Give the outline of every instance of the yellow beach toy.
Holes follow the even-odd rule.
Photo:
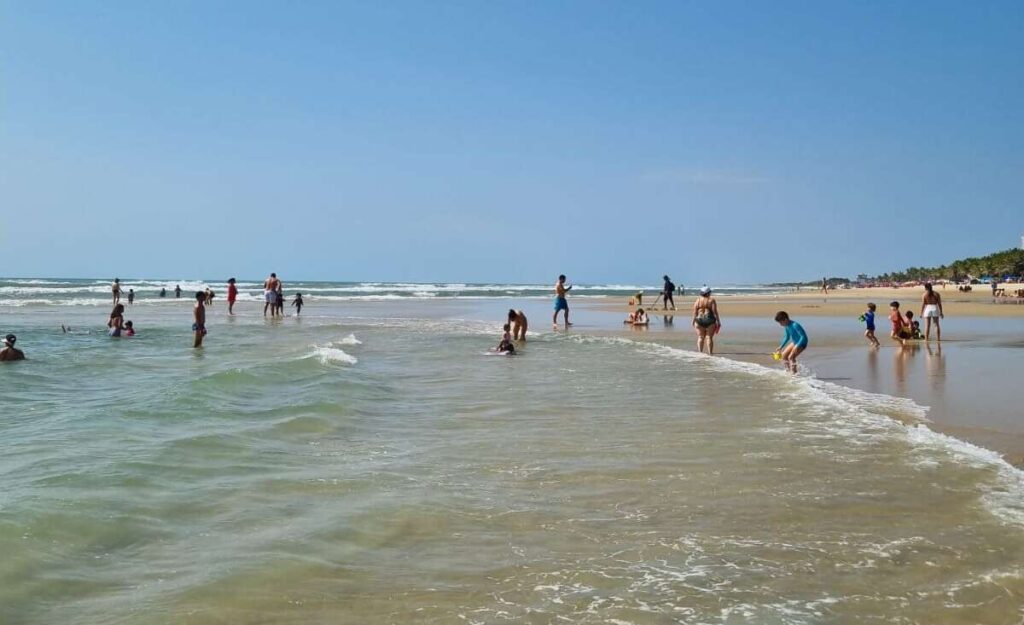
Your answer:
[[[777,351],[772,353],[772,356],[775,361],[781,360],[782,356],[780,352]]]

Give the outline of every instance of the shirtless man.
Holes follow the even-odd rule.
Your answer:
[[[269,307],[271,310],[271,314],[274,315],[277,303],[277,292],[280,285],[281,284],[275,273],[271,273],[269,278],[265,280],[264,285],[265,304],[263,313],[265,317]]]
[[[24,353],[20,350],[14,347],[16,340],[16,336],[12,334],[8,334],[4,339],[4,345],[3,349],[0,349],[0,362],[6,362],[24,360],[25,358]]]
[[[937,340],[941,342],[941,334],[940,319],[944,317],[941,296],[934,291],[931,283],[924,283],[925,292],[922,298],[922,304],[920,316],[926,320],[925,339],[926,341],[930,340],[930,333],[933,319],[936,327]]]
[[[207,332],[205,326],[206,311],[204,302],[206,298],[205,293],[198,290],[195,294],[196,303],[194,307],[194,322],[192,328],[194,335],[194,348],[198,348],[202,346],[203,339]]]
[[[121,294],[121,288],[119,278],[115,278],[112,287],[113,305],[117,305],[119,302]]]
[[[508,312],[508,321],[511,325],[512,329],[512,339],[526,341],[527,325],[527,318],[521,310],[510,309]]]
[[[558,281],[555,286],[555,293],[556,295],[554,305],[553,328],[557,329],[558,325],[557,319],[559,311],[564,311],[564,320],[566,329],[572,325],[569,321],[569,308],[566,297],[567,292],[571,290],[572,286],[565,286],[566,277],[564,274],[559,276]]]

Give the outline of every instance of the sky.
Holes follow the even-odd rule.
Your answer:
[[[296,2],[220,1],[0,2],[0,275],[22,277],[260,278],[271,271],[290,279],[548,283],[561,272],[580,283],[658,283],[665,272],[684,285],[808,280],[931,265],[1017,246],[1024,231],[1024,2],[682,2],[397,2]]]

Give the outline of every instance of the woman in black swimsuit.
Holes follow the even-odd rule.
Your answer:
[[[721,327],[721,321],[716,301],[711,295],[711,290],[708,286],[700,290],[700,295],[695,301],[693,307],[693,317],[692,324],[698,334],[698,351],[703,352],[706,344],[708,354],[712,356],[714,347],[714,337]]]

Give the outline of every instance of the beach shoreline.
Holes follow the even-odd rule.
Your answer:
[[[816,377],[860,390],[910,399],[927,408],[927,427],[996,452],[1018,468],[1024,467],[1024,424],[1018,422],[1024,397],[1015,385],[1013,359],[1024,346],[1024,305],[1018,305],[1015,298],[993,298],[989,291],[942,292],[945,316],[943,341],[912,341],[906,349],[888,338],[888,323],[883,316],[891,300],[901,301],[903,310],[919,311],[922,288],[868,288],[830,291],[827,297],[810,291],[779,294],[717,296],[724,328],[716,338],[716,356],[772,367],[780,366],[769,356],[781,336],[772,318],[777,311],[786,310],[794,319],[805,319],[812,345],[800,359]],[[614,327],[610,333],[638,340],[652,341],[687,350],[696,350],[696,336],[690,328],[690,314],[694,296],[676,297],[676,312],[667,327],[665,310],[647,308],[653,321],[649,331]],[[579,307],[605,315],[612,321],[636,309],[624,301],[608,298],[580,302]],[[871,300],[880,310],[877,334],[882,346],[872,351],[863,336],[864,325],[857,319]]]

